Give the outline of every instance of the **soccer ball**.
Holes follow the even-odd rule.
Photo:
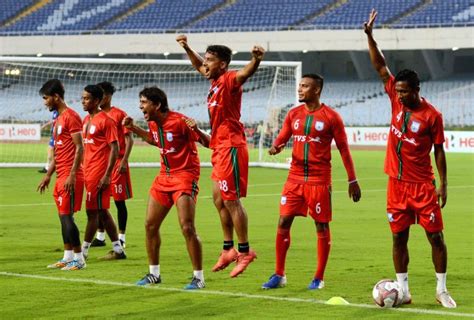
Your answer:
[[[384,279],[379,281],[374,287],[372,293],[374,301],[378,306],[386,308],[396,307],[402,304],[403,298],[403,292],[400,286],[396,281],[388,279]]]

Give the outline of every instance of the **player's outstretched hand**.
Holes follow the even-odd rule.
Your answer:
[[[179,45],[185,49],[189,48],[188,47],[187,38],[187,36],[182,34],[176,37],[176,41],[180,44]]]
[[[123,119],[122,124],[122,125],[128,129],[131,129],[132,128],[134,124],[133,122],[133,118],[132,118],[128,116],[127,116]]]
[[[376,10],[374,9],[373,8],[369,16],[369,20],[365,22],[364,23],[364,31],[367,35],[371,35],[372,33],[374,23],[378,14]]]
[[[438,199],[438,203],[440,203],[441,209],[442,207],[443,209],[447,202],[447,188],[445,184],[442,184],[438,190],[437,191]],[[440,201],[441,199],[441,203]]]
[[[184,117],[182,118],[186,124],[191,130],[196,131],[198,128],[197,124],[194,119],[190,118],[186,118]]]
[[[50,176],[46,175],[45,175],[40,183],[37,188],[37,192],[38,190],[41,194],[45,192],[45,189],[49,189],[48,188],[50,181]]]
[[[262,60],[265,52],[265,50],[262,46],[256,45],[254,45],[251,52],[252,56],[253,57],[257,60],[260,61]]]
[[[269,154],[271,155],[275,155],[281,152],[285,145],[286,144],[282,144],[277,146],[272,145],[272,146],[268,151]]]
[[[361,196],[361,190],[357,181],[354,182],[349,184],[348,192],[349,196],[349,198],[352,198],[354,202],[358,202],[360,200]]]

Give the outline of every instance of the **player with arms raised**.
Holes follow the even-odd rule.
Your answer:
[[[149,272],[136,285],[147,285],[161,283],[160,264],[160,251],[161,241],[160,228],[162,223],[173,205],[176,205],[179,221],[193,268],[193,276],[191,282],[184,289],[199,289],[204,288],[205,284],[202,266],[202,249],[201,242],[196,232],[194,221],[200,171],[200,164],[195,141],[199,141],[206,147],[209,143],[209,137],[199,130],[194,124],[179,113],[169,110],[166,93],[157,87],[144,88],[140,93],[140,107],[148,124],[149,132],[135,125],[130,117],[124,118],[124,125],[131,131],[143,138],[146,142],[159,148],[161,156],[161,168],[150,189],[145,225],[146,233],[146,243],[149,265]]]
[[[117,129],[113,120],[107,116],[107,114],[99,109],[99,106],[103,97],[103,91],[98,85],[89,85],[84,88],[81,101],[84,109],[88,114],[83,121],[83,136],[85,148],[84,159],[85,182],[86,192],[86,209],[88,220],[82,247],[86,257],[92,241],[97,230],[99,215],[112,242],[112,250],[105,256],[102,259],[108,260],[113,259],[126,259],[125,253],[118,238],[116,225],[108,210],[110,206],[110,186],[112,173],[118,154]]]
[[[408,285],[408,266],[409,260],[408,245],[410,224],[419,223],[424,228],[432,249],[432,259],[435,268],[437,281],[436,300],[447,308],[455,308],[456,304],[447,291],[446,284],[447,256],[447,250],[443,234],[443,224],[441,210],[438,202],[440,197],[444,208],[447,198],[447,168],[445,154],[443,147],[444,140],[444,133],[442,116],[440,112],[424,98],[420,96],[420,85],[417,73],[412,70],[402,70],[394,77],[387,66],[385,59],[373,36],[373,26],[378,13],[373,9],[368,20],[364,25],[364,30],[367,35],[370,58],[373,65],[385,85],[385,89],[391,101],[392,115],[385,164],[385,172],[389,177],[387,189],[387,214],[393,236],[393,258],[397,279],[404,292],[404,304],[411,304],[411,296]],[[430,152],[433,146],[436,165],[440,178],[440,187],[437,192],[434,183],[435,179],[430,157]]]
[[[132,135],[127,129],[123,127],[122,122],[127,115],[124,111],[117,107],[112,105],[112,97],[116,90],[112,83],[105,81],[97,84],[105,93],[100,105],[100,109],[116,122],[119,148],[118,156],[113,170],[111,184],[111,194],[114,200],[117,210],[118,226],[119,232],[118,237],[123,247],[125,247],[125,236],[128,214],[125,200],[132,198],[132,188],[128,163],[129,156],[133,145],[133,139]],[[98,231],[96,237],[92,242],[91,247],[100,246],[105,246],[105,231],[102,221],[99,219]]]
[[[80,210],[81,206],[84,186],[84,176],[81,164],[84,150],[81,132],[82,126],[80,117],[75,111],[68,107],[64,101],[64,95],[65,91],[62,83],[55,78],[44,83],[39,92],[50,111],[57,111],[58,115],[53,132],[54,148],[53,158],[46,174],[37,188],[42,193],[48,187],[52,173],[56,170],[57,176],[54,192],[54,196],[60,218],[64,248],[64,255],[62,259],[55,263],[48,266],[48,268],[60,268],[64,270],[79,270],[86,267],[81,247],[79,230],[73,218],[74,213]]]
[[[303,76],[300,82],[298,91],[299,101],[303,104],[291,109],[284,120],[283,127],[269,151],[270,156],[280,153],[290,138],[293,137],[293,146],[291,166],[287,180],[283,189],[280,204],[280,215],[277,232],[276,243],[276,271],[261,288],[272,289],[286,285],[285,265],[286,255],[291,242],[290,231],[295,216],[307,216],[308,210],[310,215],[314,219],[317,235],[317,270],[307,289],[322,289],[324,285],[324,273],[330,252],[331,240],[329,223],[332,219],[331,192],[331,143],[334,139],[341,155],[348,177],[348,195],[357,203],[362,195],[357,181],[354,167],[348,144],[343,122],[339,114],[329,107],[319,101],[323,86],[323,78],[316,74],[308,74]]]
[[[243,124],[240,121],[241,113],[242,87],[246,80],[255,73],[264,55],[264,49],[259,46],[254,46],[251,53],[253,59],[241,70],[228,70],[232,52],[228,47],[221,45],[208,46],[204,58],[188,46],[186,35],[179,35],[176,40],[185,50],[194,68],[212,83],[207,96],[208,111],[210,116],[211,130],[210,148],[212,149],[212,161],[213,169],[212,174],[214,203],[219,213],[224,237],[223,251],[212,271],[221,271],[234,261],[238,262],[230,274],[233,278],[242,273],[256,257],[256,253],[250,249],[248,237],[248,219],[247,214],[240,201],[240,197],[245,197],[247,192],[248,172],[248,153]],[[238,253],[234,248],[233,234],[234,228],[238,238]]]

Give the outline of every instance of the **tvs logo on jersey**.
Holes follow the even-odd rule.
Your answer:
[[[315,125],[315,129],[318,131],[322,131],[324,128],[324,122],[320,121],[316,121]]]
[[[420,122],[414,121],[412,121],[410,129],[413,133],[417,133],[419,130],[420,126]]]
[[[62,126],[60,125],[58,126],[57,127],[57,135],[60,135],[62,131]]]
[[[94,133],[96,129],[96,126],[95,125],[91,125],[90,130],[89,128],[89,133],[91,134],[95,134]]]
[[[287,201],[287,197],[286,196],[282,196],[281,199],[281,205],[285,205]]]
[[[169,142],[173,141],[173,136],[172,132],[167,132],[166,135],[167,142],[168,140]]]

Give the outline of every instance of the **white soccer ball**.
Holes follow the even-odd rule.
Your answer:
[[[403,292],[400,286],[397,281],[392,280],[388,279],[384,279],[379,281],[374,287],[372,293],[374,301],[378,306],[386,308],[396,307],[402,304],[403,298]]]

